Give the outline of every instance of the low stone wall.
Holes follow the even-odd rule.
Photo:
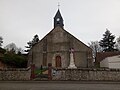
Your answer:
[[[120,81],[120,69],[97,69],[91,68],[87,69],[88,68],[84,69],[54,69],[53,71],[53,75],[52,80],[96,80],[103,81],[101,80],[108,81]]]
[[[8,68],[10,69],[4,69],[0,70],[0,80],[30,80],[31,70],[30,68],[24,68],[18,69],[14,68],[16,69],[12,68]]]

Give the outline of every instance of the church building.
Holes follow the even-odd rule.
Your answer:
[[[41,65],[44,66],[48,66],[49,62],[52,66],[52,67],[61,68],[68,68],[70,63],[70,55],[71,49],[73,53],[74,63],[77,68],[83,68],[92,67],[93,65],[92,52],[91,48],[86,45],[82,42],[67,31],[64,29],[64,25],[63,21],[64,21],[61,14],[59,8],[54,18],[54,28],[43,38],[36,44],[32,47],[28,55],[28,61],[29,65],[31,64],[35,64],[36,67],[41,67]]]

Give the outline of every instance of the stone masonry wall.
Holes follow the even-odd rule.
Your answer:
[[[120,81],[120,69],[89,69],[91,68],[87,69],[88,68],[84,69],[59,69],[53,70],[53,76],[52,80],[94,80],[103,81],[101,80],[108,81]]]
[[[0,70],[0,80],[30,80],[31,70],[32,69],[28,68],[23,69],[25,68],[20,69],[16,69],[10,68],[12,69],[8,69]]]

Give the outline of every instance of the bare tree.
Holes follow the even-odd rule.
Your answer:
[[[4,47],[7,51],[10,51],[17,54],[18,52],[19,54],[22,53],[22,49],[17,47],[15,43],[11,43],[7,45]]]
[[[96,53],[99,52],[103,51],[102,50],[102,47],[100,46],[98,41],[90,41],[92,42],[88,43],[89,47],[93,50],[93,58],[97,57],[96,56]]]
[[[116,41],[115,48],[116,46],[116,50],[117,48],[120,52],[120,36],[119,36]]]

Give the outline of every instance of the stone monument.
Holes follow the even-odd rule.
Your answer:
[[[70,63],[68,67],[69,68],[73,69],[78,67],[75,66],[74,59],[74,55],[73,57],[74,51],[74,49],[72,47],[70,50]]]

